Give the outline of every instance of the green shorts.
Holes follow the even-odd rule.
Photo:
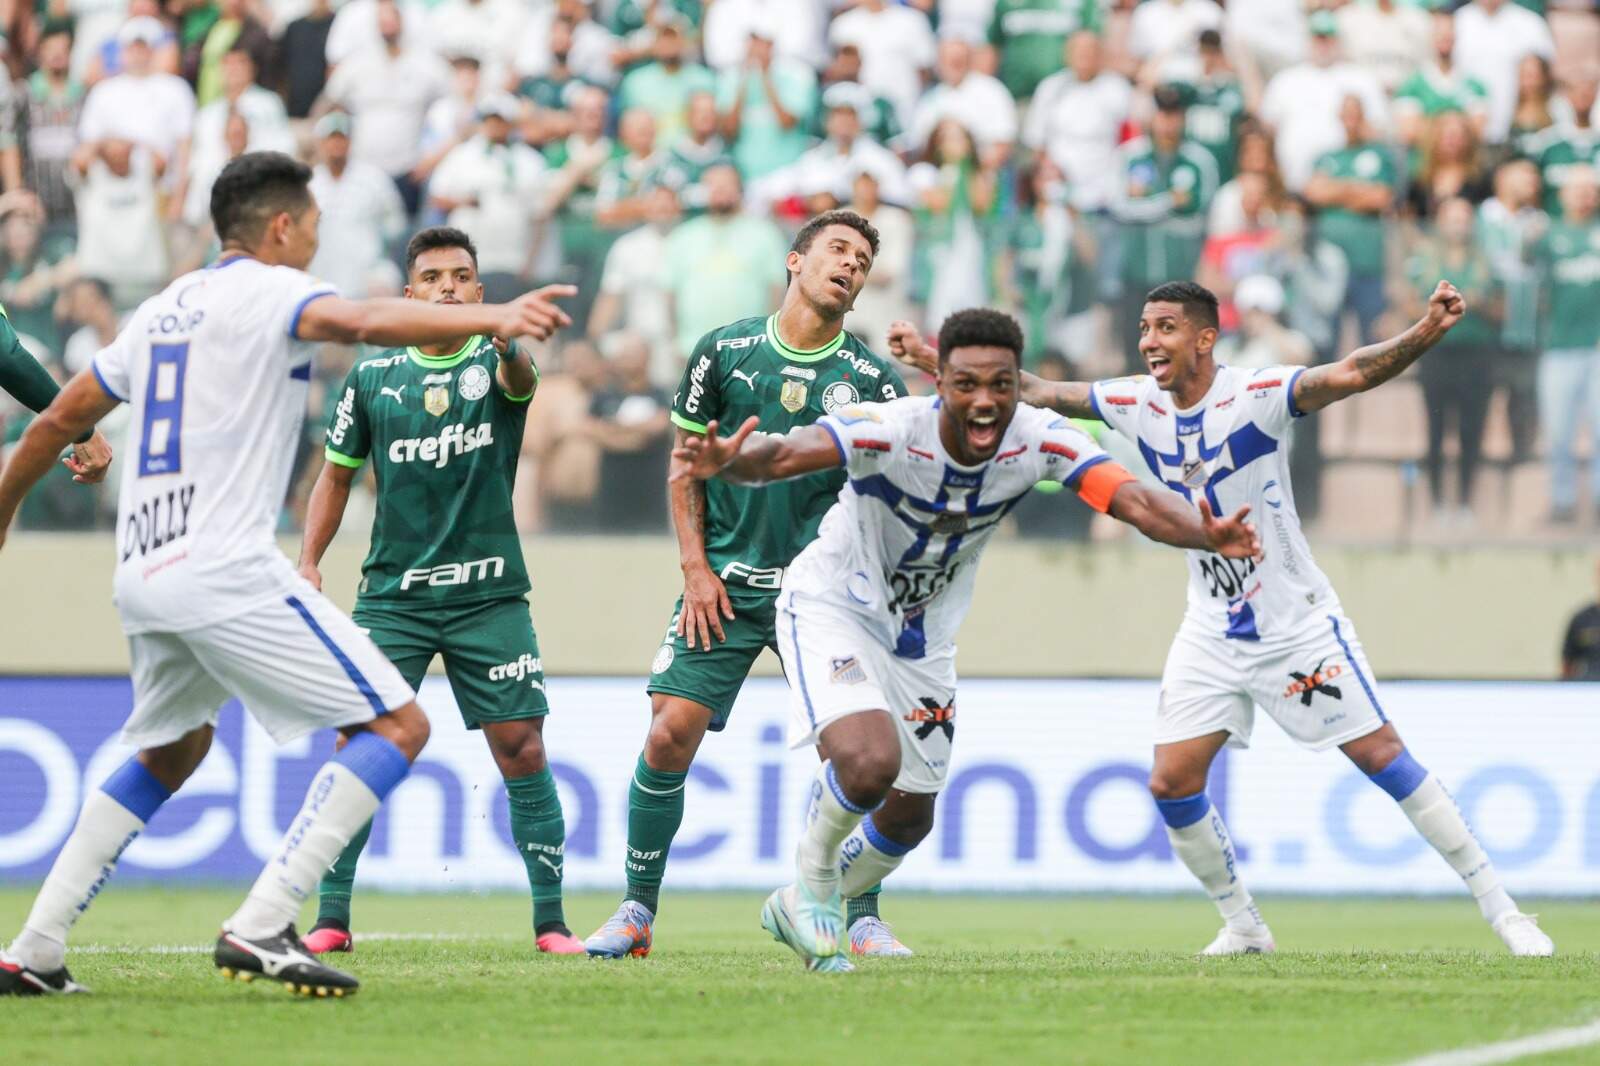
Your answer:
[[[652,662],[647,692],[678,696],[706,706],[712,711],[710,730],[723,731],[736,699],[757,657],[766,647],[775,650],[775,598],[732,600],[734,619],[721,619],[726,642],[719,642],[713,633],[711,649],[688,648],[684,637],[675,631],[682,606],[681,596],[677,602],[665,637]]]
[[[419,686],[435,655],[443,656],[446,673],[467,729],[479,729],[484,722],[520,720],[549,714],[539,648],[526,599],[518,598],[469,604],[459,608],[433,607],[422,610],[359,602],[351,614],[414,689]]]

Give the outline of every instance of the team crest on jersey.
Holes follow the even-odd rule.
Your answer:
[[[673,663],[675,656],[674,647],[669,643],[661,645],[653,660],[651,666],[651,674],[658,674],[667,670]]]
[[[1181,470],[1181,479],[1183,484],[1192,489],[1202,488],[1207,482],[1209,476],[1202,460],[1196,458],[1184,460]]]
[[[826,414],[833,414],[842,409],[860,402],[859,393],[851,383],[844,381],[837,381],[828,385],[824,390],[821,397],[824,410]]]
[[[866,681],[866,676],[856,656],[845,658],[835,658],[831,660],[831,675],[830,680],[835,683],[846,684],[857,684]]]
[[[423,407],[427,413],[436,417],[444,414],[450,407],[450,386],[451,374],[430,374],[423,378]]]
[[[797,413],[805,407],[809,394],[809,390],[805,382],[790,380],[782,383],[779,399],[782,408],[791,413]]]
[[[462,373],[458,382],[458,390],[462,398],[468,401],[475,401],[480,399],[488,393],[490,386],[490,375],[486,368],[481,365],[474,364],[466,368]]]

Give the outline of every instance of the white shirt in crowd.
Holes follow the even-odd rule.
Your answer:
[[[619,44],[617,37],[590,18],[574,26],[567,64],[576,76],[597,85],[611,86],[618,78],[610,57]],[[549,46],[552,24],[556,16],[555,6],[551,4],[537,9],[529,16],[514,57],[514,70],[521,77],[537,77],[545,75],[550,69],[553,59]]]
[[[503,86],[510,70],[518,44],[522,40],[528,20],[528,6],[517,0],[445,0],[429,12],[427,18],[427,45],[443,56],[471,55],[479,59],[483,85]]]
[[[1337,14],[1341,45],[1347,59],[1363,67],[1376,76],[1386,93],[1392,93],[1400,84],[1432,59],[1432,38],[1431,15],[1425,8],[1397,2],[1390,11],[1384,11],[1375,0],[1356,0],[1339,9]]]
[[[429,191],[437,196],[472,202],[450,212],[447,223],[468,233],[477,245],[480,273],[522,273],[529,269],[546,166],[539,152],[523,143],[495,144],[480,134],[457,146],[442,160],[431,181]]]
[[[846,322],[846,328],[877,350],[882,351],[889,326],[896,320],[912,320],[916,313],[910,294],[912,249],[915,241],[915,225],[909,210],[889,204],[881,204],[867,217],[880,234],[880,251],[874,259],[866,284],[858,295]]]
[[[1074,206],[1081,210],[1097,210],[1107,205],[1119,181],[1115,156],[1119,135],[1132,103],[1132,89],[1125,77],[1108,71],[1087,82],[1079,81],[1072,71],[1066,69],[1048,77],[1038,87],[1023,123],[1022,140],[1029,148],[1044,150],[1063,172],[1074,197]]]
[[[1225,13],[1224,40],[1230,47],[1237,46],[1247,51],[1261,69],[1263,77],[1268,79],[1278,71],[1304,60],[1308,50],[1306,12],[1298,0],[1229,0]]]
[[[195,116],[189,155],[189,187],[184,210],[186,221],[203,220],[208,212],[209,188],[228,158],[225,136],[229,110],[237,111],[249,127],[248,151],[278,151],[293,155],[297,150],[282,98],[278,94],[253,84],[234,103],[221,98],[199,109]]]
[[[615,296],[621,303],[621,314],[617,325],[620,330],[641,336],[651,348],[650,377],[653,384],[665,389],[675,388],[681,379],[682,363],[677,357],[669,295],[663,281],[662,264],[666,262],[667,240],[672,228],[647,224],[639,226],[618,238],[607,253],[600,281],[600,293]]]
[[[829,27],[829,44],[836,49],[847,44],[856,46],[861,56],[860,82],[867,88],[890,102],[895,108],[903,125],[908,122],[922,89],[922,73],[935,63],[937,47],[927,16],[913,7],[892,5],[875,12],[863,5],[838,16]]]
[[[1013,143],[1017,138],[1018,122],[1016,103],[1010,93],[998,79],[977,71],[970,71],[956,87],[940,82],[934,84],[917,103],[906,133],[907,147],[919,153],[940,121],[950,117],[961,123],[980,145],[988,147]]]
[[[878,181],[881,198],[887,202],[904,205],[910,202],[910,189],[907,183],[905,166],[894,152],[864,136],[858,136],[847,150],[833,140],[824,141],[804,153],[794,163],[778,169],[752,183],[747,196],[747,206],[759,213],[770,209],[772,204],[792,196],[810,196],[827,193],[842,203],[850,198],[853,175],[861,170],[869,171]]]
[[[1355,94],[1362,102],[1367,122],[1379,134],[1388,128],[1388,100],[1376,77],[1369,71],[1350,62],[1339,62],[1324,68],[1307,62],[1281,71],[1268,84],[1262,99],[1261,116],[1275,130],[1278,161],[1287,188],[1298,192],[1309,179],[1320,156],[1345,146],[1347,138],[1338,114],[1344,97]]]
[[[155,163],[147,149],[133,149],[127,175],[116,176],[102,160],[95,159],[75,188],[78,228],[77,263],[81,276],[101,278],[113,287],[115,302],[124,307],[157,289],[168,277],[169,266]]]
[[[1464,76],[1478,77],[1488,91],[1489,113],[1486,135],[1491,142],[1501,142],[1508,135],[1515,107],[1518,63],[1529,53],[1554,58],[1554,42],[1548,25],[1543,18],[1509,0],[1504,0],[1492,15],[1481,2],[1470,3],[1455,12],[1456,43],[1453,57]]]
[[[383,45],[377,23],[378,0],[348,0],[339,5],[325,45],[325,57],[329,67],[335,67],[362,51]],[[424,30],[427,7],[421,0],[400,0],[399,5],[402,16],[402,41],[404,45],[428,47]]]
[[[98,82],[86,95],[79,123],[79,135],[82,142],[115,139],[132,141],[161,155],[168,163],[172,163],[178,147],[189,137],[195,118],[195,97],[187,82],[175,75],[156,73],[140,76],[122,73]]]
[[[748,52],[748,41],[752,30],[759,29],[771,36],[776,54],[800,61],[815,69],[824,67],[828,58],[824,43],[824,15],[818,0],[716,0],[707,9],[702,30],[702,48],[706,64],[717,71],[736,68],[744,62]]]
[[[407,172],[418,162],[423,119],[430,105],[450,90],[450,68],[433,52],[407,46],[394,56],[381,46],[361,52],[337,66],[326,87],[326,95],[353,115],[352,158],[371,163],[388,174],[396,177]]]
[[[1129,48],[1134,57],[1141,60],[1198,56],[1198,35],[1205,29],[1221,29],[1224,17],[1223,9],[1213,0],[1146,0],[1133,9],[1129,37]]]
[[[314,167],[310,188],[321,211],[318,252],[309,269],[355,299],[364,295],[374,266],[387,259],[386,244],[400,236],[406,223],[402,202],[391,178],[374,165],[351,159],[337,178],[324,163]]]

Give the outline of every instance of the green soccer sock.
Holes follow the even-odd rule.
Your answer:
[[[658,912],[660,887],[672,841],[682,822],[684,810],[684,790],[687,773],[656,770],[648,766],[641,753],[629,791],[627,854],[626,865],[627,889],[625,898],[639,902],[654,914]]]
[[[555,927],[565,928],[562,900],[562,870],[564,863],[564,818],[554,777],[548,767],[534,774],[506,780],[512,836],[527,870],[533,904],[533,922],[537,934]]]
[[[350,928],[352,891],[358,862],[371,834],[373,823],[369,820],[349,842],[327,872],[323,875],[319,887],[318,923],[333,922],[346,930]]]
[[[879,917],[878,903],[881,890],[881,883],[867,890],[859,896],[847,899],[847,927],[852,925],[859,919],[865,917]]]

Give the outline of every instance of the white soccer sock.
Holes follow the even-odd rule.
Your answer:
[[[850,899],[859,896],[889,876],[904,860],[912,848],[882,837],[869,815],[864,817],[843,843],[840,855],[840,891],[843,898]]]
[[[1476,900],[1485,919],[1492,923],[1503,915],[1517,910],[1515,904],[1500,884],[1497,872],[1471,831],[1451,796],[1434,775],[1430,773],[1416,789],[1399,802],[1399,806],[1420,833],[1461,877]]]
[[[295,920],[303,904],[315,894],[319,880],[357,831],[370,820],[380,806],[380,798],[358,774],[338,761],[326,763],[312,781],[304,805],[291,824],[278,853],[270,859],[241,907],[224,925],[225,929],[249,940],[273,936]]]
[[[829,761],[821,764],[813,783],[813,798],[807,826],[800,839],[796,859],[798,876],[817,899],[828,899],[840,885],[839,867],[841,846],[868,811],[853,804],[846,798]]]
[[[1224,822],[1214,805],[1208,805],[1205,815],[1191,824],[1178,828],[1167,826],[1167,832],[1173,851],[1201,883],[1214,902],[1228,927],[1241,932],[1253,932],[1265,929],[1265,924],[1236,870],[1235,850]]]
[[[21,932],[9,949],[28,968],[46,973],[61,968],[65,959],[65,943],[69,930],[113,874],[118,858],[146,824],[125,806],[99,789],[94,789],[86,800],[74,829],[59,854],[39,892]]]

